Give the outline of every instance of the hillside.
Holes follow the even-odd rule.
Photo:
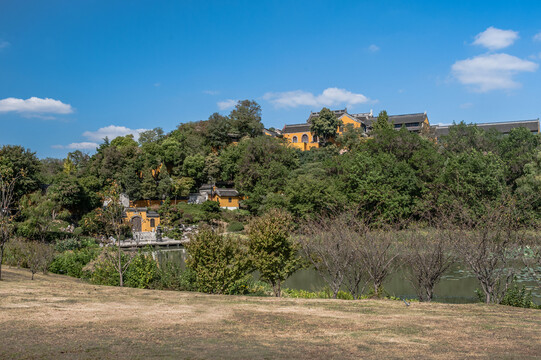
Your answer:
[[[5,280],[0,283],[0,359],[94,359],[181,358],[200,359],[223,358],[302,358],[387,358],[392,357],[415,358],[422,356],[435,358],[466,357],[499,358],[535,358],[541,355],[541,311],[500,306],[413,303],[408,307],[400,301],[353,301],[262,298],[144,290],[90,285],[73,278],[51,274],[46,276],[38,274],[33,282],[28,271],[4,267]]]

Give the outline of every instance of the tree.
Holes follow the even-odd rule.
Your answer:
[[[251,268],[248,258],[247,249],[243,241],[218,234],[210,229],[201,229],[191,240],[186,246],[187,253],[186,266],[195,274],[195,285],[198,291],[217,294],[226,294],[231,291],[235,283],[244,279],[249,272]]]
[[[263,126],[261,122],[261,108],[259,104],[252,100],[243,100],[238,102],[234,109],[231,112],[229,116],[233,132],[240,138],[245,136],[256,137],[262,134]]]
[[[13,230],[13,223],[14,213],[12,207],[16,195],[15,191],[17,183],[24,175],[24,172],[20,172],[14,173],[12,169],[0,163],[0,281],[2,278],[2,274],[1,270],[5,246],[9,240]]]
[[[282,210],[272,209],[261,217],[253,219],[250,223],[248,233],[249,239],[248,243],[249,253],[252,263],[259,272],[261,280],[267,282],[272,286],[275,297],[281,297],[281,284],[298,269],[301,265],[296,244],[291,241],[291,232],[293,228],[293,220],[290,214]]]
[[[5,145],[0,150],[0,167],[7,169],[11,169],[11,174],[17,178],[13,192],[13,197],[12,199],[15,204],[26,194],[36,191],[39,187],[39,179],[41,164],[33,152],[20,146]],[[19,176],[20,174],[24,174],[24,176]]]
[[[429,302],[433,299],[435,287],[440,280],[443,274],[447,271],[454,261],[451,244],[448,237],[443,230],[430,228],[425,230],[413,229],[415,230],[407,230],[403,235],[403,240],[405,247],[405,253],[403,257],[408,267],[411,282],[417,291],[420,302]]]
[[[336,137],[337,133],[338,127],[342,125],[342,121],[337,118],[335,113],[327,108],[321,108],[323,109],[319,112],[319,116],[312,118],[310,126],[310,130],[313,134],[317,136],[321,145],[325,146],[330,139]]]
[[[66,210],[61,214],[61,209],[58,203],[52,200],[48,196],[43,194],[39,190],[22,198],[20,202],[20,213],[24,220],[23,222],[18,225],[17,233],[27,238],[38,240],[40,240],[43,244],[46,240],[49,232],[58,218],[66,219],[69,215]]]
[[[512,264],[517,254],[515,247],[521,243],[521,235],[517,228],[520,220],[517,216],[517,210],[513,199],[503,199],[501,202],[486,204],[480,217],[473,216],[467,208],[457,205],[451,210],[459,220],[459,225],[454,227],[452,232],[448,232],[455,250],[459,257],[470,269],[475,275],[481,285],[486,304],[493,303],[499,304],[503,299],[509,286],[514,279],[517,270]]]
[[[128,257],[122,256],[123,252],[120,245],[121,237],[127,233],[128,226],[124,224],[123,217],[124,208],[120,200],[120,190],[119,186],[116,182],[112,182],[108,188],[102,193],[103,207],[97,210],[98,216],[99,218],[105,226],[101,231],[103,235],[114,237],[117,249],[115,258],[114,252],[104,251],[105,255],[107,259],[119,274],[119,283],[122,288],[123,284],[123,276],[127,269],[133,257],[131,256]]]
[[[364,239],[364,243],[361,249],[361,260],[364,267],[373,286],[373,291],[375,296],[381,296],[382,292],[382,285],[385,280],[392,271],[395,266],[395,259],[399,256],[399,251],[394,236],[394,232],[390,230],[378,230],[369,232]]]
[[[383,109],[378,115],[377,120],[373,123],[372,127],[374,132],[383,132],[391,130],[393,130],[393,124],[389,122],[389,118],[387,112]]]
[[[516,182],[517,186],[516,193],[522,208],[530,212],[532,219],[539,221],[541,218],[541,149],[539,149],[533,160],[524,166],[524,175],[519,178]]]
[[[231,134],[231,122],[229,118],[218,113],[213,113],[208,119],[206,135],[207,140],[210,146],[216,149],[220,149],[226,147],[231,141],[230,132]]]
[[[344,284],[356,300],[363,293],[368,280],[361,255],[363,248],[366,244],[366,237],[368,229],[364,221],[357,219],[355,212],[351,211],[332,215],[321,215],[304,223],[301,234],[298,238],[304,256],[325,281],[333,293],[334,299]]]
[[[30,270],[32,275],[31,280],[34,280],[34,274],[42,270],[43,274],[47,274],[48,268],[53,260],[54,256],[54,250],[52,246],[41,242],[33,241],[28,241],[24,243],[23,250],[23,254],[25,258],[27,264]]]
[[[141,132],[139,135],[138,141],[140,145],[157,142],[164,138],[164,132],[162,128],[158,127],[154,128],[154,129]]]

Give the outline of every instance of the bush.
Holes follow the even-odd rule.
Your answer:
[[[196,290],[209,293],[228,294],[235,292],[239,285],[238,281],[242,281],[251,270],[246,247],[242,240],[220,235],[209,229],[202,229],[187,246],[187,256],[186,265],[195,274],[195,286]]]
[[[538,308],[538,306],[533,303],[532,299],[532,295],[531,291],[527,291],[525,287],[520,288],[515,282],[507,291],[501,303],[502,305],[506,305],[515,307],[528,308]]]
[[[150,252],[143,250],[139,250],[138,254],[133,259],[129,265],[125,274],[125,285],[129,287],[140,288],[151,288],[151,284],[155,282],[158,277],[158,266],[157,261],[153,259]]]
[[[58,252],[63,252],[69,250],[76,250],[88,247],[97,247],[98,245],[94,238],[86,237],[79,238],[74,238],[60,239],[56,241],[55,250]]]
[[[87,264],[96,259],[100,252],[101,251],[99,247],[85,247],[85,248],[73,250],[68,250],[56,255],[53,261],[49,267],[49,270],[54,273],[66,275],[79,278],[84,277],[83,269]]]
[[[26,259],[25,257],[24,250],[25,242],[20,238],[12,238],[6,245],[3,257],[3,263],[7,265],[21,267],[27,267]]]
[[[229,232],[238,232],[244,230],[244,226],[242,223],[238,222],[230,222],[227,228],[228,233]]]
[[[164,290],[191,291],[195,289],[195,274],[189,269],[183,269],[180,264],[170,261],[166,261],[158,267],[157,275],[151,287],[154,289]]]

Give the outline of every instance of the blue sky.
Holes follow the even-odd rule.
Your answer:
[[[391,115],[427,111],[431,123],[484,122],[539,118],[541,111],[541,21],[541,2],[537,1],[247,1],[54,1],[0,1],[0,144],[19,144],[36,151],[39,157],[62,157],[77,148],[90,153],[104,135],[114,136],[160,126],[167,132],[184,122],[206,119],[214,112],[229,113],[229,105],[240,99],[253,99],[261,103],[264,125],[280,128],[285,124],[304,122],[311,110],[316,111],[322,107],[347,108],[352,112],[388,111]]]

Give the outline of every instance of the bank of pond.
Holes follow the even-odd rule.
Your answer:
[[[479,295],[480,285],[474,274],[465,267],[459,264],[454,264],[443,276],[435,288],[435,295],[433,301],[445,303],[474,303],[480,301]],[[308,297],[321,297],[328,298],[332,296],[324,279],[311,267],[298,270],[283,283],[285,296]],[[418,300],[414,286],[408,279],[408,271],[404,265],[397,268],[392,272],[384,283],[384,296],[397,299]],[[532,300],[536,305],[541,305],[541,290],[521,263],[516,262],[516,266],[519,270],[515,282],[520,289],[524,289],[527,294],[531,293]],[[162,264],[170,262],[185,268],[186,253],[184,248],[177,250],[165,250],[153,252],[153,256]],[[339,294],[338,298],[353,299],[344,287]],[[257,271],[251,274],[256,282],[259,278]],[[370,296],[370,288],[365,295]]]
[[[194,285],[194,275],[186,266],[186,248],[170,250],[148,248],[121,255],[133,258],[124,275],[124,286],[166,290],[189,291],[199,291]],[[105,249],[96,245],[74,246],[67,245],[54,258],[47,270],[56,273],[81,278],[95,284],[115,286],[119,285],[118,273],[115,268],[108,263],[103,253],[114,249]],[[433,301],[447,303],[472,303],[481,301],[480,284],[473,273],[459,263],[454,263],[443,275],[435,287]],[[282,296],[287,297],[322,298],[331,298],[333,295],[322,276],[313,267],[308,266],[295,271],[282,285]],[[394,268],[385,281],[379,296],[399,300],[416,301],[418,297],[415,289],[408,277],[408,270],[405,264]],[[537,305],[541,305],[541,290],[520,262],[515,262],[518,271],[511,289],[520,301],[530,301]],[[263,296],[272,296],[272,290],[269,285],[259,280],[259,273],[255,270],[229,286],[223,293],[228,294]],[[18,249],[13,244],[8,247],[3,262],[14,266],[28,267]],[[339,299],[354,299],[344,286],[336,296]],[[361,298],[374,297],[373,290],[368,285]]]

